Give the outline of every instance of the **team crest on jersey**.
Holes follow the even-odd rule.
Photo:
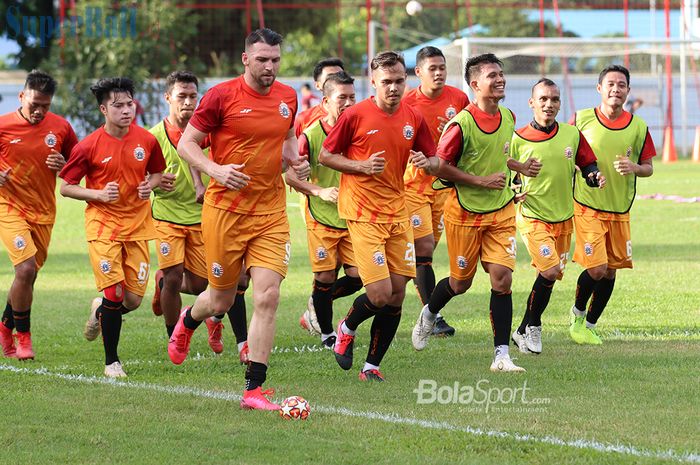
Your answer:
[[[212,275],[217,278],[219,278],[223,276],[224,269],[223,268],[219,263],[215,262],[213,263],[212,264]]]
[[[45,136],[44,140],[45,144],[50,148],[54,148],[55,147],[57,143],[57,139],[56,135],[51,132],[50,132]]]
[[[103,274],[108,274],[112,269],[111,263],[107,260],[103,259],[104,260],[100,260],[99,264],[100,270],[101,270]]]
[[[160,247],[160,251],[161,255],[166,256],[168,256],[171,250],[171,247],[169,243],[167,242],[161,242]]]
[[[374,264],[378,266],[383,266],[386,262],[385,257],[383,253],[379,251],[378,251],[373,254],[373,258],[372,259]]]
[[[422,220],[420,216],[421,215],[414,214],[416,215],[411,216],[410,220],[411,224],[414,228],[420,227],[422,224]]]
[[[540,246],[539,251],[540,255],[545,258],[546,258],[550,257],[552,252],[550,246],[546,244],[544,244]]]
[[[328,252],[326,248],[322,246],[321,246],[317,248],[316,252],[316,256],[318,260],[324,260],[329,257],[328,256]]]
[[[279,112],[282,117],[286,119],[290,117],[290,111],[288,106],[285,102],[281,102],[279,106]]]
[[[593,255],[593,245],[590,243],[585,243],[584,246],[584,252],[586,256],[590,256]]]
[[[27,243],[24,237],[20,235],[17,235],[14,239],[14,245],[17,250],[22,250],[26,247]]]
[[[573,151],[571,147],[566,147],[564,151],[567,159],[572,159],[573,155]]]
[[[445,111],[445,115],[447,119],[451,119],[455,117],[457,113],[456,109],[452,106],[450,105]]]
[[[403,135],[405,139],[410,140],[413,138],[414,134],[414,129],[410,124],[406,124],[403,128]]]
[[[510,154],[509,153],[510,145],[510,141],[509,143],[508,141],[504,143],[503,152],[506,155]]]
[[[468,263],[465,257],[463,256],[458,256],[456,260],[457,267],[460,269],[466,269],[468,264]]]
[[[134,150],[134,155],[135,159],[139,161],[143,161],[145,158],[145,151],[139,144]]]

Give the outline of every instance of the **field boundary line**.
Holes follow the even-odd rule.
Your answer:
[[[460,426],[445,422],[425,420],[378,412],[366,411],[357,411],[342,407],[315,406],[314,410],[322,413],[374,420],[389,423],[416,426],[428,429],[460,432],[475,436],[499,438],[520,442],[527,442],[590,450],[606,453],[613,452],[640,458],[667,459],[685,463],[700,463],[700,452],[679,453],[671,449],[664,451],[654,451],[623,444],[607,444],[592,440],[567,440],[552,436],[543,437],[493,430],[486,430],[469,426]],[[208,390],[189,386],[163,385],[153,383],[126,381],[100,377],[53,372],[43,367],[34,369],[17,367],[12,365],[0,364],[0,372],[41,376],[68,381],[94,385],[104,385],[122,388],[146,390],[170,394],[190,395],[203,398],[233,402],[240,401],[242,396],[231,392]]]

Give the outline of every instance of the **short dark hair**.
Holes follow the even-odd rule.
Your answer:
[[[425,60],[432,57],[441,57],[445,59],[443,52],[439,48],[431,46],[427,46],[422,48],[417,52],[416,57],[416,67],[420,67]]]
[[[48,74],[34,68],[27,76],[24,87],[25,90],[32,90],[40,92],[46,95],[53,96],[56,90],[57,83],[53,77]]]
[[[103,104],[110,94],[111,93],[127,93],[132,99],[134,95],[134,83],[130,78],[122,77],[113,77],[111,78],[105,78],[98,80],[95,84],[90,87],[90,89],[96,98],[99,105]]]
[[[380,68],[389,68],[394,66],[399,63],[405,68],[405,61],[403,56],[401,53],[393,51],[383,51],[378,54],[371,60],[370,67],[372,71],[376,70]]]
[[[193,73],[189,71],[182,71],[178,70],[170,73],[166,78],[166,93],[169,94],[171,93],[176,83],[194,83],[197,88],[199,84],[197,76]]]
[[[629,71],[626,67],[619,65],[609,65],[602,70],[599,75],[598,82],[600,84],[602,84],[605,77],[608,73],[613,72],[617,72],[622,73],[625,77],[627,82],[627,86],[631,85],[630,84],[630,75]]]
[[[550,79],[544,77],[540,79],[532,86],[531,93],[532,96],[536,87],[541,84],[548,87],[558,87],[556,83]]]
[[[350,85],[354,84],[354,79],[349,74],[342,70],[341,72],[329,74],[323,84],[323,92],[324,96],[328,97],[332,92],[334,88],[338,85]]]
[[[465,65],[464,77],[467,83],[470,83],[473,78],[480,72],[482,65],[487,64],[498,64],[502,69],[503,63],[494,54],[490,53],[486,53],[481,55],[475,56],[468,59]]]
[[[314,67],[313,72],[313,78],[315,82],[319,82],[318,81],[326,67],[339,67],[344,70],[345,68],[344,63],[341,58],[335,57],[331,57],[318,61]]]
[[[283,41],[282,35],[270,29],[266,28],[262,28],[254,31],[247,36],[245,40],[245,49],[247,49],[256,43],[264,43],[271,46],[280,45]]]

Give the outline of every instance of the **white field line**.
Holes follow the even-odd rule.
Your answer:
[[[523,434],[477,428],[469,426],[459,426],[444,422],[425,420],[378,412],[366,411],[357,411],[341,407],[315,406],[313,410],[321,413],[374,420],[387,423],[409,425],[428,429],[460,432],[474,436],[500,438],[513,441],[545,444],[608,453],[613,452],[635,457],[657,459],[668,459],[684,463],[700,463],[700,452],[679,453],[671,449],[664,451],[649,450],[622,444],[611,444],[601,443],[594,440],[567,440],[552,436],[541,437]],[[0,364],[0,371],[20,374],[44,376],[61,380],[93,385],[105,385],[122,388],[152,391],[169,394],[178,394],[231,402],[241,401],[241,396],[232,392],[208,390],[187,386],[172,386],[141,382],[123,381],[100,377],[51,372],[44,368],[32,369]]]

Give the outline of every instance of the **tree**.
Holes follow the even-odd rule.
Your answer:
[[[149,116],[161,116],[165,110],[162,93],[155,79],[162,78],[174,69],[188,69],[194,72],[204,72],[203,64],[194,57],[189,57],[183,52],[185,44],[196,34],[195,24],[187,20],[187,10],[175,7],[175,1],[141,0],[135,10],[130,2],[115,2],[111,0],[87,0],[81,2],[71,15],[96,18],[95,23],[78,25],[71,29],[66,29],[64,46],[55,38],[50,56],[41,66],[52,73],[60,83],[54,109],[74,122],[77,131],[82,134],[92,131],[103,122],[89,88],[99,77],[126,76],[134,80],[141,103]]]
[[[21,18],[28,17],[38,18],[42,16],[51,18],[55,17],[54,0],[28,0],[21,2],[14,0],[0,0],[0,9],[3,13],[3,21],[0,21],[0,36],[16,41],[21,50],[9,58],[17,60],[18,68],[29,70],[35,68],[50,55],[50,44],[37,44],[38,28],[38,22],[26,23],[31,26],[26,30]]]

